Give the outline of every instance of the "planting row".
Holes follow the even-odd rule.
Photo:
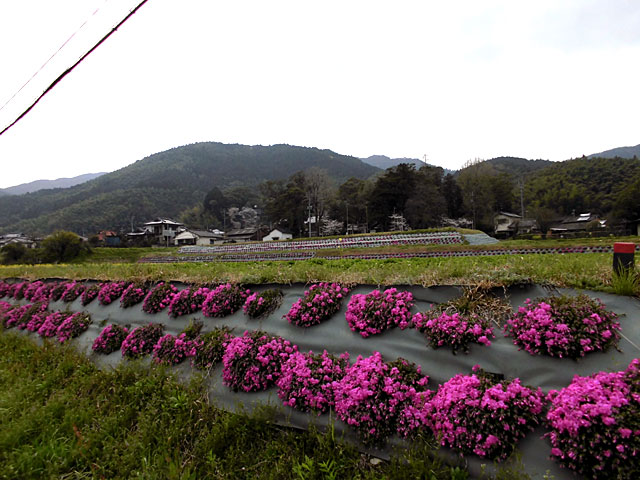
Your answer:
[[[260,332],[247,332],[236,338],[224,327],[201,333],[202,324],[193,322],[178,336],[165,335],[163,325],[153,323],[133,329],[118,325],[107,325],[92,343],[93,352],[109,354],[119,350],[124,358],[138,358],[151,354],[155,362],[174,365],[189,359],[196,369],[209,369],[221,361],[223,383],[234,391],[253,392],[275,387],[284,405],[305,412],[324,413],[332,409],[340,420],[355,430],[365,444],[380,444],[393,435],[411,437],[419,433],[430,433],[443,445],[462,453],[502,461],[513,452],[519,440],[541,423],[546,425],[551,456],[563,466],[593,478],[637,478],[640,452],[640,359],[634,359],[626,370],[612,373],[601,372],[588,377],[575,376],[569,387],[545,395],[540,389],[522,385],[519,379],[504,380],[475,366],[470,374],[458,374],[432,391],[428,387],[429,379],[418,366],[401,358],[387,363],[378,351],[367,357],[359,356],[352,365],[347,351],[339,356],[302,352],[287,340]],[[15,307],[0,300],[0,317],[5,326],[21,328],[49,337],[54,331],[61,342],[78,335],[86,329],[90,320],[86,315],[44,311],[39,304]]]
[[[253,243],[209,246],[186,246],[179,249],[180,253],[210,254],[217,253],[249,253],[272,252],[284,250],[295,250],[299,251],[344,248],[369,248],[393,245],[451,244],[462,244],[462,236],[457,232],[436,232],[434,233],[398,234],[359,236],[327,239]]]
[[[495,337],[495,327],[503,324],[504,335],[512,338],[515,345],[533,355],[547,355],[560,358],[579,358],[590,352],[601,351],[617,347],[621,329],[615,313],[607,310],[601,302],[585,295],[571,296],[552,296],[533,301],[529,300],[514,313],[505,302],[489,295],[468,290],[459,298],[432,308],[425,312],[411,313],[414,303],[413,294],[391,288],[383,291],[375,290],[367,294],[351,294],[344,316],[351,330],[366,338],[396,327],[401,329],[414,328],[423,333],[432,348],[448,347],[455,353],[459,351],[467,353],[471,344],[491,345],[491,339]],[[108,282],[97,284],[86,284],[73,281],[45,283],[41,281],[9,283],[0,281],[0,298],[7,297],[43,305],[45,309],[49,301],[71,302],[79,298],[83,307],[96,300],[103,306],[118,301],[123,309],[142,303],[142,311],[153,314],[166,310],[172,318],[200,312],[207,317],[224,317],[242,309],[251,318],[265,317],[275,311],[282,303],[283,293],[279,288],[253,292],[238,285],[228,283],[214,286],[190,286],[181,290],[169,283],[162,282],[153,286],[135,282]],[[310,286],[283,317],[290,323],[302,327],[312,327],[328,320],[338,313],[350,292],[350,288],[334,283],[318,283]]]

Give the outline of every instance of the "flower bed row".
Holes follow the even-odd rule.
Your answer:
[[[355,430],[365,444],[380,444],[393,434],[408,438],[423,431],[432,435],[442,444],[462,454],[471,454],[490,459],[503,460],[509,456],[523,437],[540,424],[547,424],[551,456],[563,466],[593,478],[633,478],[637,476],[640,451],[640,359],[634,359],[625,371],[610,373],[601,372],[588,377],[576,376],[568,387],[545,396],[541,390],[522,385],[519,379],[504,380],[477,367],[469,374],[459,374],[432,391],[428,389],[428,378],[418,366],[402,359],[387,363],[378,351],[367,357],[360,356],[350,365],[348,352],[336,357],[328,353],[301,352],[287,340],[260,332],[245,332],[241,337],[233,337],[227,328],[219,328],[202,335],[201,324],[193,323],[177,336],[163,334],[163,325],[151,324],[130,330],[119,325],[107,325],[93,343],[94,352],[108,354],[119,349],[125,358],[137,358],[151,354],[155,362],[174,365],[190,359],[194,367],[207,369],[222,361],[224,384],[235,391],[251,392],[276,387],[284,405],[306,412],[323,413],[332,408],[340,420]],[[24,325],[25,310],[31,311],[30,320],[40,317],[42,305],[15,307],[0,300],[0,317],[5,327]],[[64,314],[54,312],[46,315],[45,322],[58,323],[57,334],[61,342],[76,335],[64,327],[75,314],[60,321]],[[50,329],[44,327],[42,335],[49,336]]]
[[[403,329],[413,327],[423,333],[432,348],[446,347],[467,353],[471,344],[491,345],[491,339],[495,338],[494,327],[502,324],[505,335],[512,338],[515,345],[533,355],[548,355],[554,357],[579,358],[590,352],[601,351],[617,347],[621,329],[615,313],[606,310],[602,303],[583,294],[576,296],[553,296],[533,301],[529,299],[517,312],[504,319],[495,318],[491,311],[512,310],[503,300],[501,306],[494,301],[486,308],[482,307],[491,296],[466,292],[459,298],[425,312],[411,313],[414,303],[412,293],[391,288],[383,291],[375,290],[367,294],[353,294],[348,303],[345,318],[351,330],[366,338],[396,327]],[[153,314],[166,310],[173,318],[202,311],[204,316],[215,318],[230,315],[242,308],[245,314],[252,318],[264,317],[276,310],[281,304],[283,292],[277,288],[255,293],[230,283],[214,286],[191,286],[179,291],[173,284],[161,282],[153,287],[137,282],[112,282],[90,285],[75,282],[45,283],[38,281],[8,284],[0,281],[0,297],[24,298],[34,303],[45,305],[51,300],[72,301],[79,297],[83,306],[96,299],[104,306],[119,300],[121,308],[127,308],[142,302],[142,311]],[[349,292],[349,288],[335,283],[318,283],[310,286],[284,316],[291,324],[303,327],[310,327],[328,320],[338,312]]]

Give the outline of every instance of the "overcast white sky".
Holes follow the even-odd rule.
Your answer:
[[[457,170],[466,160],[506,155],[561,160],[640,142],[640,2],[635,0],[427,1],[342,1],[150,0],[130,20],[40,102],[31,113],[0,138],[0,188],[42,178],[68,177],[90,172],[115,170],[156,152],[198,141],[267,145],[283,143],[324,148],[361,158],[380,153],[392,157],[428,158],[428,162]],[[140,1],[134,0],[22,0],[0,2],[0,108],[86,20],[89,21],[17,96],[0,110],[0,131],[57,77]]]

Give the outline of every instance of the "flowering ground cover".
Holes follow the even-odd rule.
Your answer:
[[[152,353],[154,347],[163,334],[164,326],[160,324],[149,323],[148,325],[135,328],[129,333],[122,343],[121,348],[122,355],[127,358],[132,359],[138,358]]]
[[[174,285],[166,282],[160,282],[152,289],[145,298],[143,304],[143,311],[150,314],[158,313],[168,307],[173,297],[178,291]]]
[[[341,380],[349,366],[349,354],[345,353],[337,357],[325,351],[321,354],[313,354],[313,352],[293,352],[282,366],[280,378],[277,380],[278,394],[284,405],[306,412],[325,413],[335,405],[333,382]]]
[[[56,330],[56,337],[60,343],[64,343],[70,339],[75,338],[86,331],[91,323],[91,316],[85,312],[77,312],[65,318]]]
[[[213,330],[197,337],[194,341],[195,345],[195,354],[192,359],[192,365],[196,368],[202,370],[207,370],[221,362],[225,351],[226,344],[233,338],[229,328],[225,327],[215,327]]]
[[[109,354],[115,351],[120,350],[123,342],[129,333],[129,328],[115,324],[110,324],[105,327],[94,341],[92,345],[92,350],[97,353],[104,354]]]
[[[251,292],[236,284],[225,283],[214,288],[208,293],[202,305],[202,311],[205,316],[210,317],[223,317],[232,314],[242,307]]]
[[[576,296],[560,295],[534,301],[527,299],[525,306],[519,308],[517,313],[505,324],[505,334],[514,338],[514,344],[533,355],[545,354],[554,357],[579,358],[592,351],[604,351],[611,347],[616,347],[620,338],[620,326],[615,313],[606,310],[603,303],[584,294]]]
[[[552,446],[551,455],[563,466],[583,475],[588,478],[625,480],[640,477],[640,359],[634,359],[626,370],[612,373],[600,372],[588,377],[575,376],[570,385],[559,391],[549,391],[550,406],[546,419],[552,431],[546,434]]]
[[[226,343],[223,359],[223,383],[235,391],[242,391],[247,392],[264,390],[275,384],[281,374],[281,366],[297,348],[288,341],[279,337],[271,336],[259,331],[253,332],[245,331],[242,337],[234,337]]]
[[[274,311],[280,306],[283,297],[283,293],[281,289],[268,289],[261,292],[255,292],[248,296],[243,306],[243,312],[251,318],[260,318],[268,315]]]
[[[98,294],[98,299],[101,305],[108,305],[121,297],[123,292],[126,288],[128,286],[128,282],[107,282],[102,285]]]
[[[399,291],[395,288],[390,288],[382,292],[375,290],[368,294],[357,294],[352,296],[346,312],[346,319],[352,331],[359,333],[363,338],[381,333],[395,326],[404,329],[408,327],[412,318],[410,310],[413,306],[413,296],[410,292]]]
[[[195,340],[188,338],[185,333],[181,333],[180,335],[176,336],[169,334],[162,336],[153,347],[153,359],[156,363],[168,365],[177,365],[190,357],[194,357],[196,353],[196,345]]]
[[[463,454],[474,454],[485,458],[504,460],[515,450],[517,442],[527,433],[540,423],[545,397],[541,390],[523,386],[517,378],[510,381],[499,381],[476,366],[472,375],[459,374],[440,386],[431,400],[425,404],[424,418],[443,446],[448,446]]]
[[[123,308],[129,308],[142,302],[146,296],[148,292],[146,285],[142,282],[132,282],[124,289],[120,298],[120,306]]]
[[[78,298],[85,290],[85,285],[74,281],[69,281],[66,285],[65,289],[61,296],[61,300],[68,303],[72,302]]]
[[[175,318],[185,315],[192,314],[200,310],[201,310],[203,303],[210,291],[209,287],[201,286],[200,287],[192,286],[181,290],[173,296],[169,304],[169,315]]]
[[[359,356],[354,365],[348,368],[341,379],[333,383],[335,399],[335,409],[337,417],[354,429],[365,444],[379,444],[394,433],[409,434],[408,423],[400,419],[406,415],[405,409],[417,403],[417,398],[428,394],[427,388],[428,376],[422,374],[419,367],[402,359],[389,363],[384,361],[380,352],[375,352],[368,357]]]
[[[84,307],[91,303],[94,299],[98,297],[102,284],[96,284],[89,286],[87,286],[81,295],[81,303]]]
[[[323,282],[311,285],[308,290],[304,292],[304,296],[294,303],[285,317],[292,324],[303,327],[309,327],[320,323],[329,319],[340,310],[343,299],[349,291],[347,287],[334,283]]]
[[[45,337],[52,337],[56,336],[58,328],[72,313],[70,312],[55,311],[48,314],[37,331],[38,335]]]

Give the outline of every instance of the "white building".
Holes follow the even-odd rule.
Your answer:
[[[293,238],[292,233],[285,229],[281,228],[275,228],[266,236],[262,238],[262,241],[289,240]]]
[[[185,230],[175,236],[175,245],[181,246],[184,245],[194,245],[203,246],[212,245],[218,243],[222,243],[223,237],[222,231],[220,234],[214,232],[199,230]]]

